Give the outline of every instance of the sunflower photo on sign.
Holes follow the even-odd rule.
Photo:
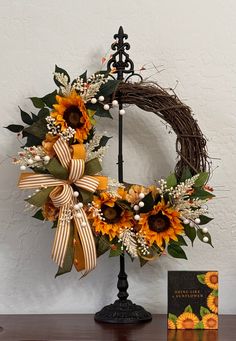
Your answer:
[[[197,271],[168,271],[168,329],[218,329],[218,272],[216,271],[201,272]]]

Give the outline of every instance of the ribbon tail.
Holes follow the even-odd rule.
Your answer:
[[[77,271],[79,272],[85,269],[85,265],[84,254],[81,242],[79,237],[77,228],[74,223],[74,226],[74,261],[74,265]]]
[[[68,245],[70,234],[70,219],[67,219],[68,211],[70,205],[68,204],[67,204],[60,208],[58,223],[56,230],[56,234],[54,240],[52,251],[52,258],[54,262],[58,264],[59,267],[63,268],[66,253]]]
[[[63,181],[59,179],[55,179],[53,175],[49,174],[45,174],[27,173],[22,173],[19,178],[18,187],[21,189],[26,189],[43,188],[46,186],[52,187],[62,185],[65,183]]]
[[[85,269],[84,276],[87,274],[96,267],[96,248],[94,239],[92,231],[86,215],[86,214],[83,209],[80,209],[81,217],[81,219],[74,215],[74,220],[82,246],[84,257]]]

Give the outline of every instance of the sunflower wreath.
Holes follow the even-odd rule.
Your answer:
[[[205,225],[213,219],[208,216],[207,201],[213,197],[212,190],[207,184],[209,176],[209,164],[206,149],[206,141],[197,123],[192,116],[190,108],[181,102],[175,94],[171,94],[154,83],[124,83],[114,79],[110,72],[99,71],[88,77],[86,72],[72,81],[65,70],[56,66],[54,74],[54,80],[59,89],[40,98],[32,96],[31,101],[38,112],[31,115],[20,109],[21,119],[25,125],[11,124],[6,128],[22,137],[25,144],[12,162],[20,166],[21,173],[18,185],[20,189],[34,190],[26,200],[26,207],[34,212],[33,217],[42,220],[51,221],[55,230],[55,237],[52,250],[52,257],[59,267],[56,277],[71,270],[73,266],[79,271],[84,270],[84,275],[96,267],[96,258],[108,251],[110,256],[118,256],[126,252],[132,259],[139,258],[141,266],[165,253],[177,258],[187,258],[182,246],[187,246],[186,237],[193,243],[197,236],[201,241],[212,245],[210,235]],[[169,124],[177,135],[176,146],[178,161],[174,173],[148,187],[136,184],[123,184],[102,174],[101,163],[110,137],[95,133],[96,117],[112,118],[110,108],[119,106],[119,100],[124,104],[134,104],[145,111],[154,113]],[[123,108],[118,114],[122,116],[125,112]]]

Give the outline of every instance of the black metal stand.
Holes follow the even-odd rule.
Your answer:
[[[127,291],[128,285],[127,275],[125,272],[125,255],[123,254],[120,258],[120,271],[118,277],[117,287],[119,291],[118,298],[114,303],[104,307],[101,311],[97,312],[94,317],[97,322],[110,323],[119,323],[123,324],[130,323],[136,323],[147,322],[152,319],[152,315],[142,307],[133,303],[132,301],[127,299],[129,295]],[[126,51],[130,49],[129,43],[124,41],[129,37],[124,32],[122,27],[120,27],[118,33],[114,35],[115,42],[112,44],[111,48],[116,51],[108,62],[107,69],[115,68],[118,80],[124,81],[124,75],[127,75],[125,82],[132,76],[135,75],[134,70],[134,65]],[[123,116],[119,114],[118,157],[118,179],[121,184],[123,181]],[[119,111],[123,108],[122,102],[119,98]]]

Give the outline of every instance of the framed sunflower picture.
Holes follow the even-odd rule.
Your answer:
[[[168,329],[218,329],[218,271],[168,271]]]

